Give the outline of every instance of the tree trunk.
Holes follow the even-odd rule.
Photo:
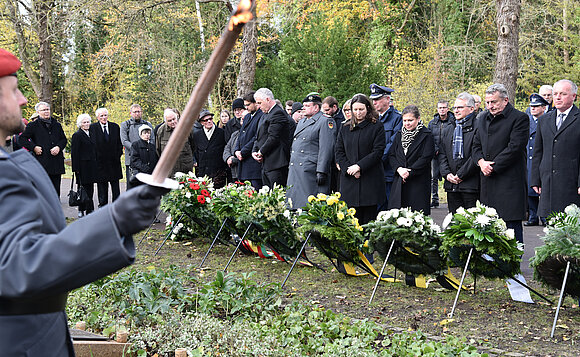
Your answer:
[[[240,58],[240,69],[237,81],[237,96],[240,97],[244,96],[252,90],[254,84],[256,65],[257,39],[256,22],[256,17],[255,4],[252,10],[254,18],[244,26],[242,41],[243,41],[242,52]]]
[[[48,27],[48,19],[52,5],[50,0],[34,1],[35,13],[38,26],[37,32],[39,44],[39,72],[41,88],[41,94],[39,99],[52,105],[53,97],[52,57],[52,51]]]
[[[510,102],[514,105],[514,100],[516,89],[516,85],[518,70],[518,52],[519,30],[519,21],[521,5],[521,0],[496,0],[496,21],[498,33],[497,42],[497,52],[494,82],[503,84],[507,89]]]
[[[567,70],[568,67],[570,58],[567,41],[568,41],[568,8],[569,2],[568,0],[564,0],[563,9],[563,37],[562,41],[564,42],[563,51],[563,55],[564,65]]]

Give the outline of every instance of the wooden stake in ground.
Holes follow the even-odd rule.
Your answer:
[[[184,110],[181,118],[177,125],[152,174],[153,175],[142,174],[138,174],[137,178],[141,181],[150,185],[171,188],[176,188],[176,182],[172,180],[166,180],[167,176],[171,171],[185,143],[202,108],[215,84],[224,65],[239,36],[244,25],[253,18],[252,11],[254,4],[254,0],[241,0],[236,10],[229,20],[228,24],[197,83]]]

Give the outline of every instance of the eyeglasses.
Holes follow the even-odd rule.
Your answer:
[[[206,122],[211,121],[211,118],[207,118],[209,119],[200,119],[199,122],[202,123]]]

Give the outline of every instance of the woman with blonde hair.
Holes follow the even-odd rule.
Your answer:
[[[89,134],[89,128],[91,124],[91,118],[89,114],[80,114],[76,122],[79,129],[72,135],[71,142],[71,153],[72,169],[73,173],[76,178],[78,186],[82,186],[86,192],[90,200],[86,202],[81,202],[78,208],[79,212],[78,216],[80,217],[93,212],[94,208],[93,202],[94,184],[97,180],[98,176],[96,146],[94,138],[91,138]]]

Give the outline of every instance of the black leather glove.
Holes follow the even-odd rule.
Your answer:
[[[327,175],[326,173],[318,172],[317,171],[316,178],[317,185],[322,186],[326,184],[327,180]]]
[[[151,186],[145,184],[130,190],[119,196],[112,204],[112,211],[113,219],[121,235],[126,236],[137,233],[150,225],[156,215],[160,202],[161,196],[169,192],[169,189]]]

